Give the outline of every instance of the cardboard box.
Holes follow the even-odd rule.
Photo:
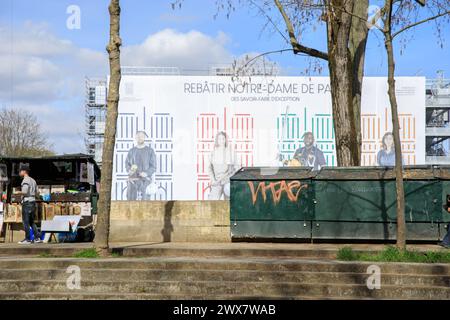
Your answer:
[[[73,215],[90,216],[91,214],[91,204],[88,202],[72,202],[70,205],[69,215]]]
[[[51,193],[65,193],[65,186],[63,185],[52,185],[51,188]]]
[[[48,204],[46,207],[45,215],[45,219],[48,220],[52,220],[55,215],[55,208],[53,204]]]
[[[14,205],[10,204],[9,203],[6,207],[6,209],[4,212],[4,222],[7,223],[15,222],[15,215],[16,213]]]
[[[20,204],[8,204],[7,213],[5,216],[5,222],[22,222],[22,209]]]

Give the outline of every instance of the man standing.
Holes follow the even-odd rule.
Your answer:
[[[34,242],[37,243],[41,242],[34,219],[35,215],[36,207],[36,203],[37,185],[35,180],[29,176],[29,167],[21,167],[19,174],[23,179],[21,184],[22,204],[22,220],[25,233],[25,239],[19,242],[19,244],[30,244]],[[34,236],[34,241],[31,240],[30,233],[30,227],[32,228]]]
[[[156,171],[156,155],[154,150],[149,146],[145,146],[145,140],[146,134],[142,131],[138,131],[135,137],[137,145],[129,150],[125,163],[126,169],[128,173],[127,192],[127,200],[137,200],[140,193],[141,197],[141,200],[147,200],[146,190],[154,178],[153,176]]]
[[[301,166],[313,167],[313,170],[320,170],[321,167],[326,165],[326,161],[324,155],[322,151],[316,147],[314,145],[315,140],[312,132],[307,132],[303,135],[304,143],[304,147],[297,149],[295,153],[293,158],[300,162]]]

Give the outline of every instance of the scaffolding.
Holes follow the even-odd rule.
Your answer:
[[[426,83],[426,162],[430,164],[450,164],[450,79],[445,79],[443,73],[444,72],[438,72],[438,77],[435,79],[428,79]]]
[[[86,150],[88,154],[94,156],[95,161],[101,166],[101,157],[104,138],[104,134],[106,117],[106,107],[107,85],[106,79],[96,78],[85,78],[85,86],[86,90],[85,97],[85,124],[86,134],[85,138]]]
[[[123,66],[122,65],[121,70],[122,75],[180,75],[181,73],[179,68],[175,67],[141,67],[127,66]]]

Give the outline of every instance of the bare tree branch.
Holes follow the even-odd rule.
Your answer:
[[[435,20],[436,19],[443,16],[448,15],[450,14],[450,11],[446,11],[444,12],[443,12],[434,16],[421,20],[407,26],[406,26],[392,34],[392,39],[394,38],[401,33],[409,29],[417,26],[424,23]]]
[[[325,60],[328,60],[328,54],[324,52],[308,47],[301,45],[296,38],[294,28],[290,19],[285,10],[283,6],[279,0],[274,0],[275,4],[282,16],[289,34],[289,38],[295,54],[304,53],[310,56],[318,58]]]

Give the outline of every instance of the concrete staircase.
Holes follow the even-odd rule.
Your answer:
[[[373,263],[352,263],[336,261],[330,258],[331,254],[322,252],[315,257],[312,251],[305,251],[303,255],[296,251],[282,250],[276,247],[241,251],[234,249],[211,252],[212,248],[194,248],[188,250],[153,247],[145,250],[118,250],[123,256],[115,258],[97,259],[55,258],[41,258],[30,256],[0,257],[0,299],[268,299],[450,299],[450,264],[375,263],[381,268],[381,289],[368,290],[366,283],[368,277],[367,268]],[[81,289],[70,290],[65,282],[71,274],[66,272],[69,266],[76,266],[80,267]]]

